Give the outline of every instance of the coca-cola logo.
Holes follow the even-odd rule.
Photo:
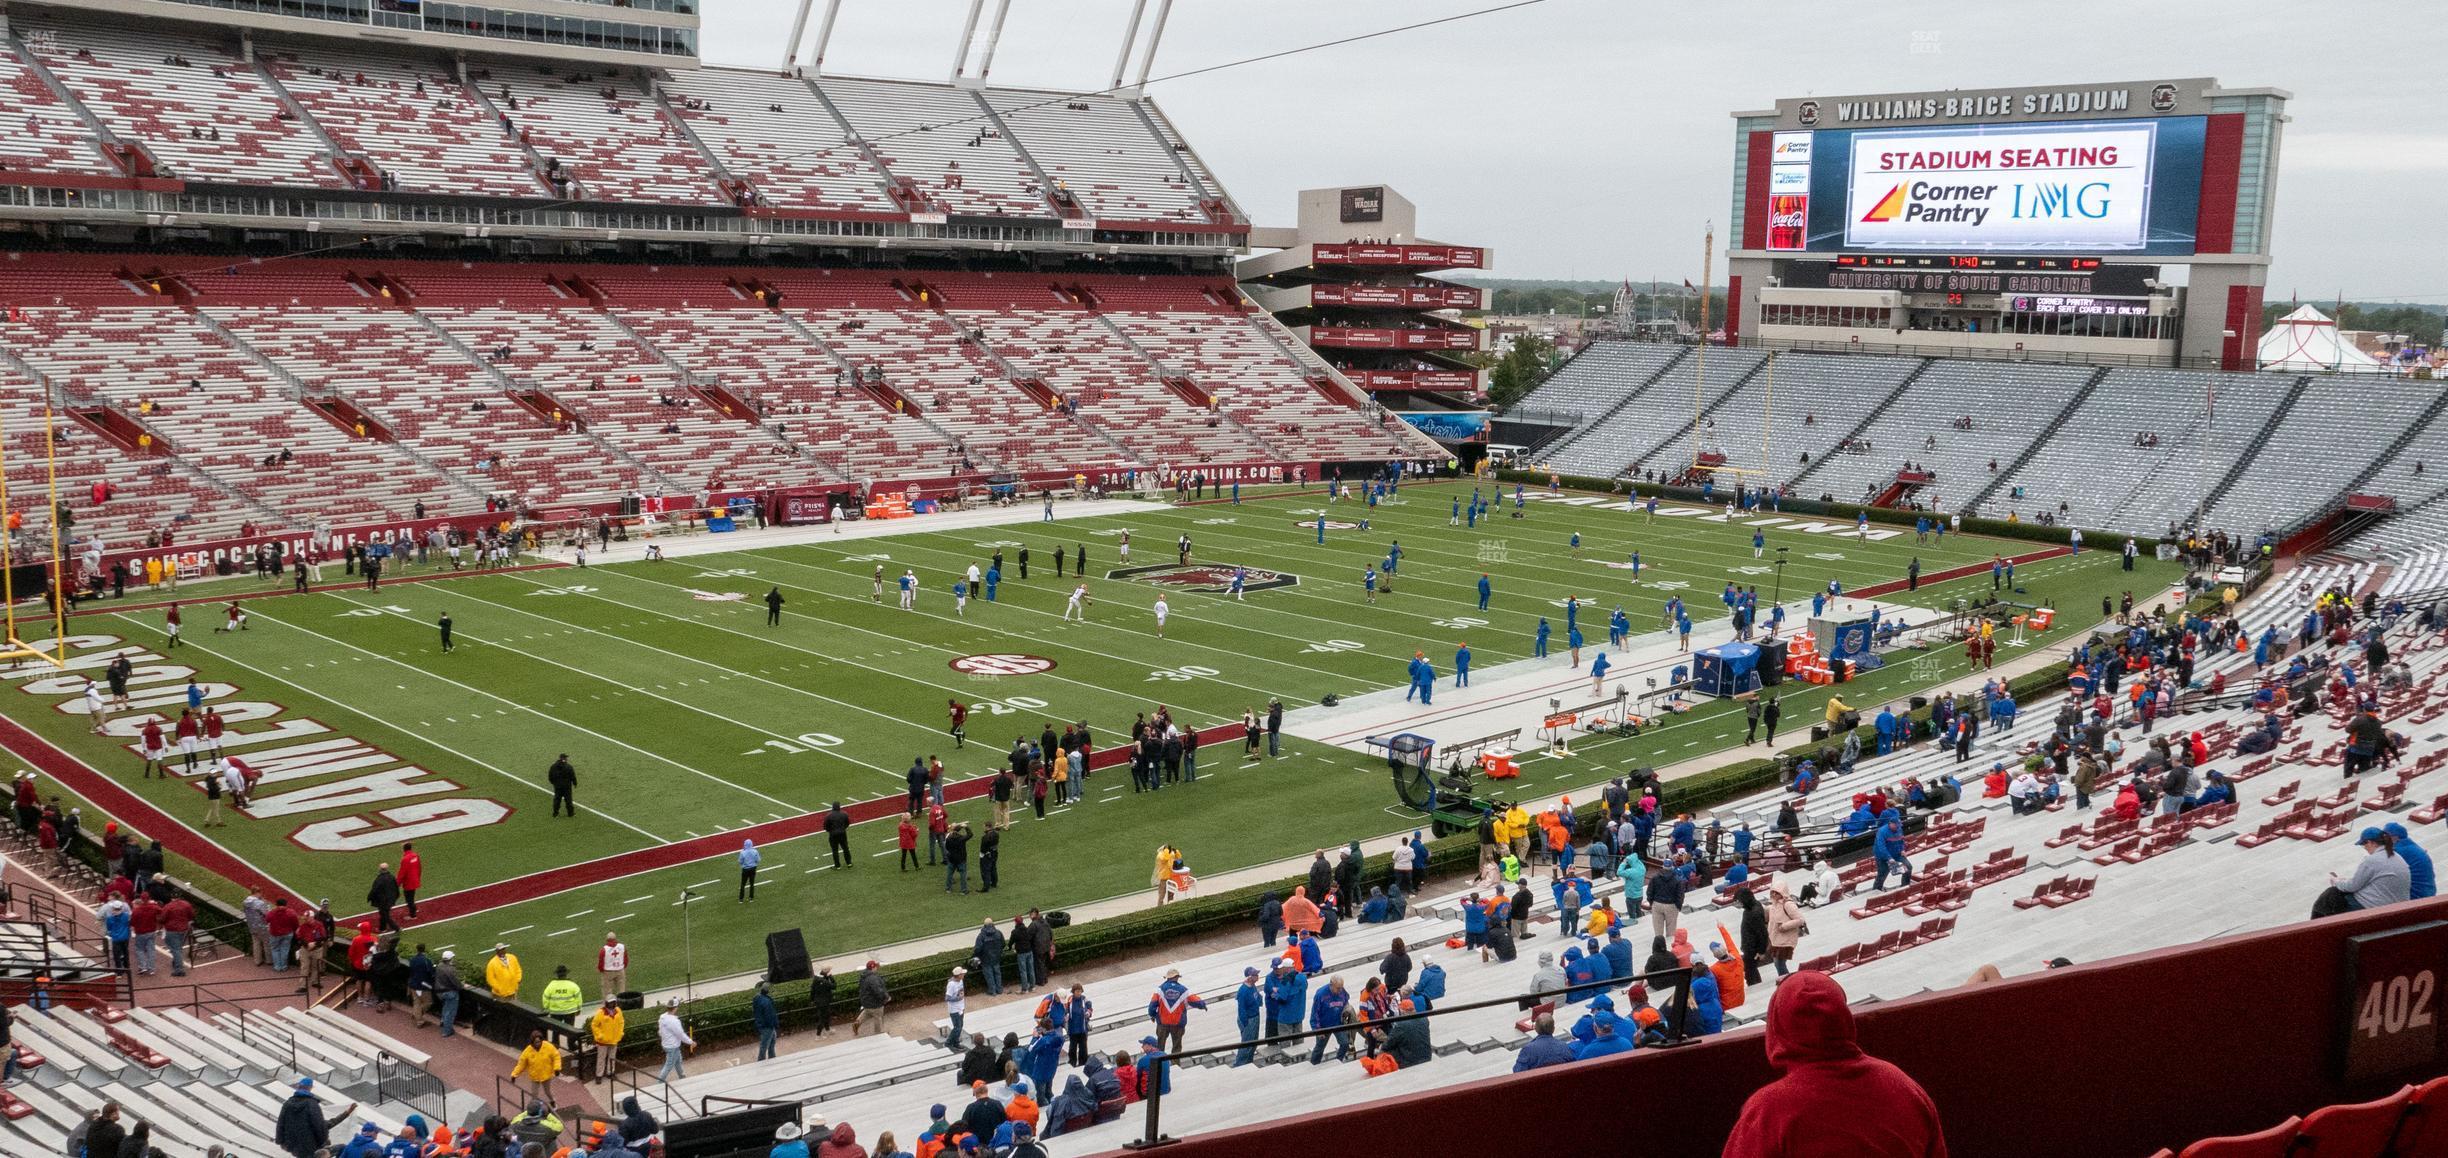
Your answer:
[[[1800,211],[1786,211],[1771,213],[1770,222],[1771,227],[1784,227],[1797,228],[1802,227],[1805,223],[1806,214]]]

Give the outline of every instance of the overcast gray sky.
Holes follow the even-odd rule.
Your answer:
[[[1424,236],[1494,247],[1499,277],[1697,278],[1705,224],[1726,225],[1733,141],[1730,111],[1766,107],[1778,96],[2055,84],[2209,75],[2235,87],[2278,86],[2294,94],[2280,165],[2271,297],[2448,300],[2448,131],[2442,117],[2448,86],[2421,48],[2432,38],[2404,4],[2341,0],[2317,6],[2175,0],[2151,5],[2086,2],[2053,6],[1944,2],[1647,4],[1624,0],[1550,0],[1533,7],[1159,85],[1154,94],[1246,210],[1263,223],[1290,223],[1298,188],[1386,182],[1417,202]],[[1164,74],[1488,6],[1499,0],[1177,0],[1155,71]],[[1108,80],[1131,0],[1015,0],[992,74],[997,83],[1096,89]],[[847,0],[827,58],[828,71],[939,80],[948,77],[966,0]],[[703,51],[708,63],[777,66],[797,0],[706,0]]]

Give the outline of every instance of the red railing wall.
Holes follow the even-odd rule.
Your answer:
[[[2436,1053],[2425,1066],[2357,1086],[2337,1080],[2333,1050],[2352,1014],[2342,996],[2346,938],[2448,918],[2447,897],[2026,976],[1975,988],[1955,988],[1856,1009],[1864,1047],[1910,1072],[1933,1096],[1955,1156],[2134,1158],[2200,1138],[2259,1129],[2325,1104],[2376,1096],[2446,1069]],[[1476,1158],[1544,1158],[1581,1154],[1717,1155],[1748,1094],[1773,1078],[1759,1032],[1743,1031],[1694,1046],[1634,1053],[1357,1105],[1349,1109],[1188,1138],[1161,1151],[1169,1158],[1348,1158],[1357,1153],[1430,1155],[1467,1151]],[[2307,879],[2300,890],[2276,896],[2225,894],[2216,903],[2307,909],[2321,882]],[[1177,1072],[1173,1099],[1197,1099],[1215,1070]],[[1498,1126],[1490,1107],[1534,1107],[1535,1129]],[[2032,970],[2038,962],[2001,961],[2007,971]],[[2106,902],[2151,905],[2149,895]]]

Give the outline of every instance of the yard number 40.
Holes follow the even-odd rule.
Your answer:
[[[2400,975],[2372,983],[2359,1007],[2355,1027],[2367,1037],[2376,1038],[2384,1034],[2393,1035],[2408,1029],[2428,1027],[2433,1023],[2430,1008],[2435,980],[2432,970],[2424,970],[2410,975]]]

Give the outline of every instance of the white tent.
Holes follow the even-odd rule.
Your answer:
[[[2384,368],[2377,360],[2341,338],[2336,322],[2307,303],[2271,325],[2259,340],[2258,365],[2265,370],[2301,372],[2377,372]]]

